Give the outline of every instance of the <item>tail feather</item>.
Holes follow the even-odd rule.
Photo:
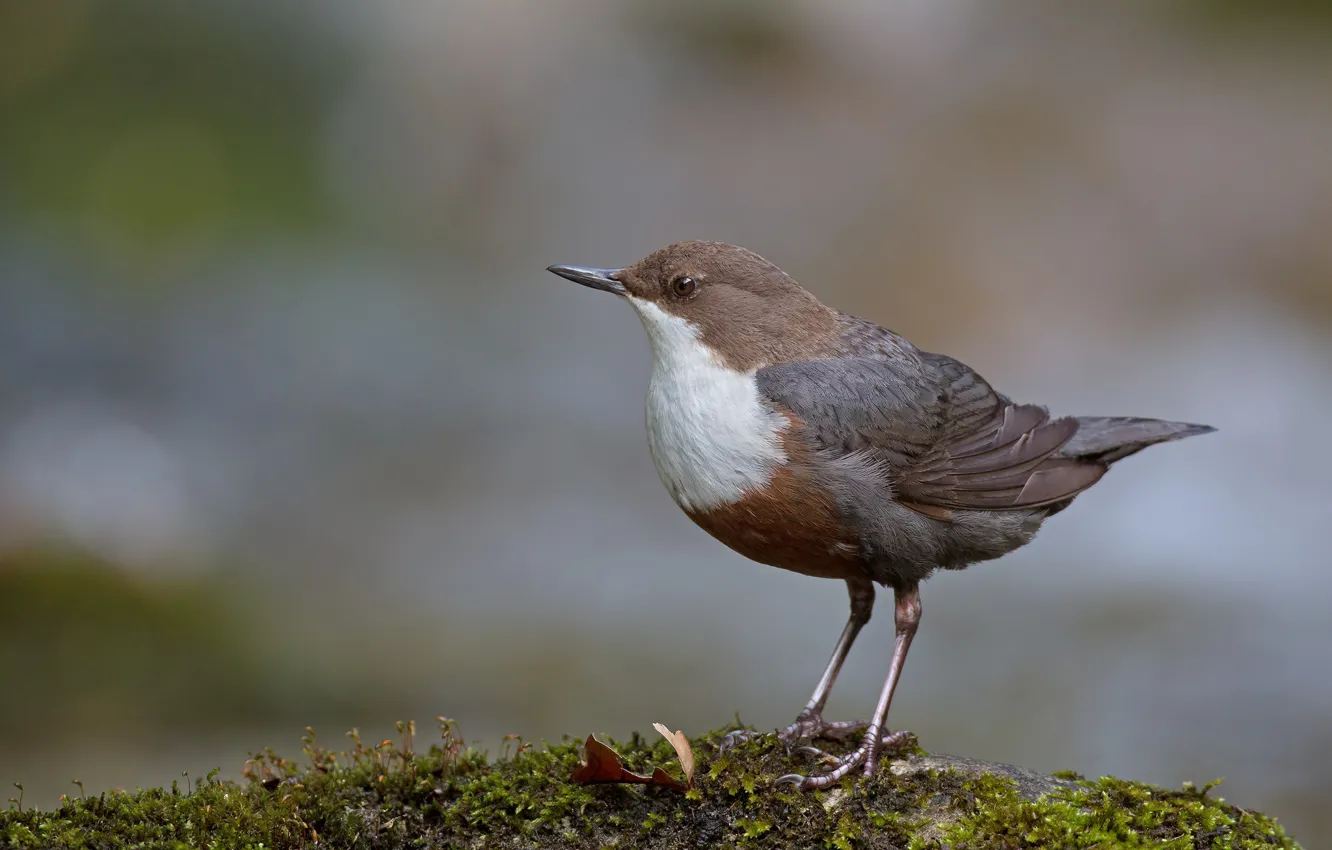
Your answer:
[[[1205,425],[1132,417],[1076,417],[1079,428],[1073,436],[1060,450],[1060,455],[1110,464],[1137,452],[1151,445],[1212,432],[1215,428]]]

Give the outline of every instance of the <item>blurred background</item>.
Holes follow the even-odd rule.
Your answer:
[[[652,470],[642,424],[649,349],[631,310],[542,271],[550,262],[620,266],[678,238],[729,240],[766,254],[827,301],[971,363],[1006,393],[1065,413],[1145,415],[1215,424],[1220,432],[1131,458],[1019,553],[925,585],[923,622],[890,720],[936,751],[1176,785],[1225,776],[1224,797],[1277,815],[1311,847],[1332,839],[1332,617],[1327,540],[1332,462],[1332,9],[1325,3],[1072,4],[951,0],[332,3],[60,2],[0,5],[0,780],[24,782],[27,802],[49,806],[79,778],[91,789],[168,783],[186,770],[237,776],[247,754],[267,746],[294,753],[307,723],[333,746],[353,725],[377,740],[399,719],[453,716],[477,743],[647,729],[656,720],[696,735],[736,716],[765,729],[789,722],[808,696],[847,613],[844,586],[754,565],[709,539],[674,507]],[[831,701],[830,718],[867,714],[886,668],[893,619],[885,594]]]

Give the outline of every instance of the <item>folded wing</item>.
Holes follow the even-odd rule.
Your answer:
[[[1042,406],[1015,404],[993,390],[978,374],[960,362],[941,355],[922,353],[910,369],[877,357],[849,357],[784,364],[758,370],[759,389],[773,404],[786,408],[800,418],[821,450],[838,455],[860,454],[883,470],[899,502],[939,520],[952,519],[952,510],[1006,510],[1035,508],[1064,502],[1096,482],[1108,467],[1100,460],[1065,456],[1059,452],[1078,430],[1079,422],[1071,417],[1052,419]]]

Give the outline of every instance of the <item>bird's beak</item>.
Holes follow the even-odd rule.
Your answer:
[[[616,269],[590,268],[566,265],[551,265],[547,270],[567,279],[592,288],[609,292],[622,296],[627,294],[626,287],[612,276],[622,270]]]

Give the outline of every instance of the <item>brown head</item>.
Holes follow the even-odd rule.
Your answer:
[[[639,313],[660,355],[661,334],[681,325],[667,317],[679,318],[725,365],[740,372],[801,358],[837,332],[836,315],[782,270],[752,251],[730,244],[702,241],[683,241],[663,248],[620,270],[555,265],[547,270],[573,281],[627,298]]]

